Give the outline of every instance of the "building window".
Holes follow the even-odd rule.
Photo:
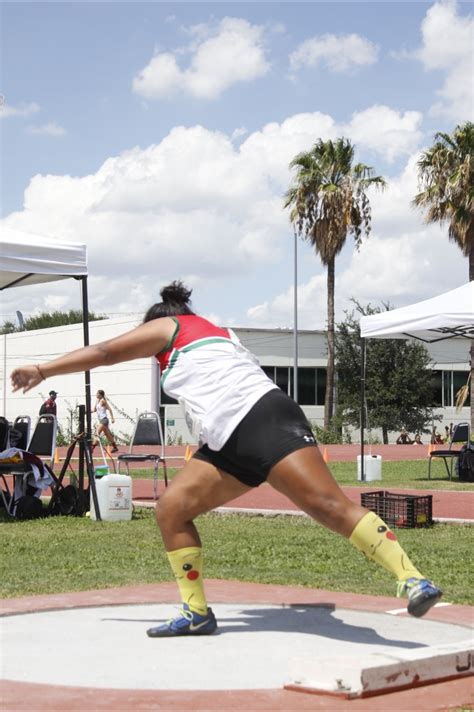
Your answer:
[[[275,369],[276,373],[275,384],[282,390],[289,395],[289,367],[276,367]]]
[[[456,403],[456,395],[460,389],[466,385],[469,373],[468,371],[452,371],[453,391],[453,400],[452,405],[454,406]],[[464,404],[464,407],[470,407],[470,392]]]
[[[317,368],[317,384],[316,405],[325,405],[326,381],[326,369],[322,368]]]
[[[469,371],[432,371],[433,398],[435,407],[454,407],[456,403],[456,394],[462,387],[466,385]],[[470,407],[470,395],[469,395],[463,407]]]
[[[433,399],[433,403],[434,407],[442,407],[443,399],[443,375],[442,371],[432,371],[431,381],[432,387]]]
[[[300,405],[324,405],[326,381],[326,369],[320,369],[308,367],[298,367],[298,401]],[[292,366],[287,367],[273,366],[262,366],[262,369],[268,377],[286,393],[291,397],[294,397],[294,375]]]
[[[300,405],[316,405],[316,369],[312,368],[303,367],[298,369],[298,399]]]

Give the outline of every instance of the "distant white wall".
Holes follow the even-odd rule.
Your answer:
[[[47,398],[49,390],[53,389],[60,393],[57,400],[59,424],[66,427],[70,416],[70,410],[85,402],[84,374],[72,374],[49,379],[25,395],[11,392],[9,375],[16,366],[47,361],[66,352],[83,346],[82,324],[0,335],[0,412],[10,420],[19,415],[28,415],[35,421],[42,402]],[[152,370],[152,359],[147,358],[95,369],[91,373],[91,390],[93,401],[97,389],[104,389],[114,408],[116,420],[114,427],[116,433],[132,433],[132,422],[140,411],[150,410],[155,400],[151,393],[154,381]],[[291,366],[293,362],[293,335],[291,330],[236,329],[236,333],[242,341],[259,359],[263,366]],[[469,341],[461,339],[451,339],[427,346],[435,365],[454,370],[466,370],[468,361]],[[324,332],[302,331],[299,336],[299,366],[322,367],[326,365],[326,341]],[[107,340],[135,327],[140,323],[140,319],[118,318],[91,322],[89,326],[91,344]],[[166,406],[165,425],[170,441],[193,444],[179,406]],[[458,414],[453,407],[437,410],[444,418],[437,426],[442,435],[446,424],[469,420],[469,409],[465,408]],[[303,410],[311,421],[322,427],[324,415],[323,406],[304,406]],[[359,439],[359,432],[355,428],[351,433],[354,443]],[[394,441],[398,434],[394,433],[390,439]],[[382,436],[374,431],[373,435]]]

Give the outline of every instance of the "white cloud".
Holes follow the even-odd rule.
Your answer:
[[[369,40],[354,33],[346,35],[326,34],[314,37],[303,42],[290,56],[290,65],[293,70],[297,70],[303,67],[313,67],[321,63],[326,65],[331,72],[346,72],[354,68],[374,64],[377,60],[379,47]]]
[[[193,39],[187,50],[193,52],[187,68],[181,68],[176,58],[182,51],[160,53],[153,57],[145,68],[140,71],[133,81],[133,91],[148,99],[157,99],[171,96],[178,91],[203,99],[214,99],[235,83],[251,81],[265,75],[271,69],[266,57],[263,39],[263,27],[252,25],[244,19],[225,17],[215,29],[203,24],[190,29]]]
[[[352,120],[342,129],[356,145],[358,149],[369,150],[384,157],[387,161],[391,162],[400,156],[412,153],[416,148],[422,136],[421,130],[422,114],[416,111],[399,112],[386,106],[375,105],[353,115]]]
[[[36,103],[32,102],[28,103],[23,102],[16,106],[9,104],[5,102],[0,104],[0,118],[21,117],[27,117],[31,115],[40,111],[40,106]]]
[[[365,152],[387,153],[386,142],[397,155],[408,153],[418,139],[418,121],[383,107],[373,107],[352,116],[347,124],[339,124],[330,116],[319,113],[296,114],[279,123],[269,123],[236,144],[225,134],[200,127],[175,127],[161,142],[143,149],[137,147],[109,159],[93,174],[81,177],[45,175],[34,175],[24,194],[24,210],[9,215],[3,223],[14,227],[88,244],[91,302],[95,311],[140,311],[157,295],[157,286],[179,276],[210,289],[218,285],[227,290],[228,284],[267,275],[269,294],[283,292],[277,285],[287,283],[287,262],[291,230],[282,197],[290,181],[289,162],[298,152],[309,149],[317,138],[336,138],[350,129],[359,130],[358,140],[363,148],[361,160],[365,160]],[[395,248],[387,249],[388,263],[383,266],[384,245],[394,245],[404,235],[407,247],[418,242],[429,256],[431,273],[417,268],[417,285],[428,283],[426,274],[441,273],[450,263],[431,242],[434,228],[424,228],[421,216],[409,207],[416,188],[416,156],[412,156],[401,174],[390,181],[390,188],[385,195],[372,194],[374,232],[363,263],[338,260],[338,281],[356,285],[360,294],[373,277],[382,288],[392,284],[391,278],[403,269],[395,263]],[[311,272],[316,282],[306,279],[306,291],[302,296],[302,309],[307,303],[308,324],[313,326],[315,290],[325,295],[323,271],[317,259],[311,256]],[[284,326],[291,322],[291,300],[289,295],[267,303],[267,313]],[[406,262],[409,268],[427,257],[416,249]],[[256,324],[266,318],[263,305],[248,316]],[[58,286],[50,294],[68,294],[71,287]],[[402,282],[404,289],[410,284],[409,272],[404,272]],[[324,301],[318,313],[325,315]],[[352,284],[350,274],[358,276]]]
[[[458,12],[457,2],[436,2],[428,11],[422,23],[422,45],[415,54],[427,70],[436,71],[444,75],[444,82],[438,92],[440,100],[433,105],[431,110],[433,114],[445,116],[455,121],[461,122],[472,119],[474,115],[473,86],[474,54],[473,50],[474,22],[472,15],[461,16]]]
[[[60,137],[66,135],[66,130],[55,122],[50,122],[40,125],[31,125],[26,128],[27,133],[34,135],[44,135],[56,137]]]
[[[248,133],[248,130],[244,127],[238,127],[232,132],[231,136],[231,140],[233,141],[237,141],[239,140]]]

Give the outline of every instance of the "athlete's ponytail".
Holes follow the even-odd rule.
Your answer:
[[[193,290],[187,289],[181,281],[175,281],[159,290],[163,301],[155,304],[149,308],[144,318],[144,323],[160,317],[179,315],[191,315],[195,313],[191,310],[190,298]]]

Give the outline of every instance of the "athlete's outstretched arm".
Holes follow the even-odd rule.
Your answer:
[[[53,376],[90,370],[99,366],[112,365],[121,362],[154,355],[164,349],[174,334],[175,322],[170,318],[166,317],[150,321],[122,335],[101,343],[76,350],[48,362],[32,366],[24,366],[14,369],[11,375],[12,388],[14,392],[21,389],[25,393],[45,379]]]

